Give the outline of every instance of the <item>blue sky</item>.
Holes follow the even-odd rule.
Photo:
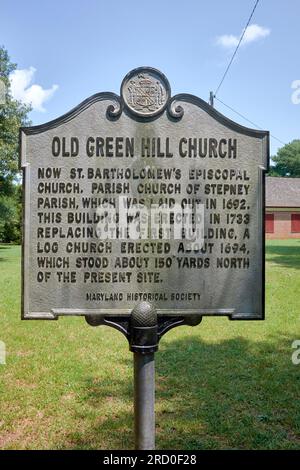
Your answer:
[[[61,115],[89,96],[100,91],[113,91],[118,93],[121,82],[128,71],[138,66],[145,65],[156,67],[165,73],[171,83],[172,93],[189,92],[207,100],[210,90],[216,89],[234,49],[234,45],[239,37],[253,7],[255,0],[147,0],[110,0],[42,0],[15,1],[2,3],[0,13],[0,41],[8,50],[12,60],[18,64],[17,90],[26,99],[35,99],[35,110],[30,114],[34,124],[45,122]],[[300,89],[300,65],[299,54],[300,32],[299,24],[300,10],[300,0],[260,0],[251,23],[256,25],[242,44],[218,95],[220,99],[283,141],[288,142],[295,138],[300,138],[300,104],[292,103],[292,83],[298,79]],[[253,127],[219,103],[215,107],[224,114],[238,122]],[[271,138],[271,150],[273,155],[282,144]]]

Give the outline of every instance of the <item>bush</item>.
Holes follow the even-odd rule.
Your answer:
[[[22,211],[21,200],[21,185],[14,185],[13,190],[11,195],[0,195],[0,241],[6,243],[21,243],[21,215]]]

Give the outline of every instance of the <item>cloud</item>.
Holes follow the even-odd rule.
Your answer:
[[[270,34],[271,30],[268,28],[263,27],[256,24],[251,24],[253,25],[248,26],[245,32],[241,45],[245,45],[258,40],[267,36]],[[217,36],[217,44],[227,48],[237,47],[239,40],[241,36],[236,36],[232,34],[228,35]]]
[[[52,87],[48,89],[44,89],[42,86],[35,84],[30,85],[33,80],[36,70],[33,66],[28,69],[22,69],[13,71],[11,75],[10,74],[11,91],[13,98],[22,102],[25,104],[30,104],[34,111],[39,111],[43,112],[46,111],[43,104],[50,99],[58,88],[58,85],[52,85]]]

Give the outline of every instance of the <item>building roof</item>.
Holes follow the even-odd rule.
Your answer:
[[[300,207],[300,178],[276,177],[266,177],[266,207]]]

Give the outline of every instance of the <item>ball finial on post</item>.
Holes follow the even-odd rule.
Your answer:
[[[142,354],[149,354],[158,350],[158,334],[157,313],[154,305],[147,302],[140,302],[132,311],[130,321],[130,350],[133,352],[138,352]]]

